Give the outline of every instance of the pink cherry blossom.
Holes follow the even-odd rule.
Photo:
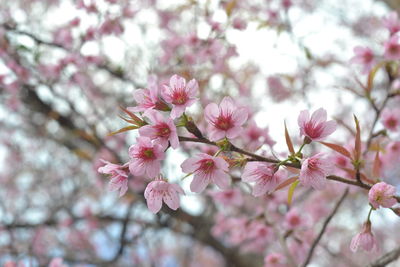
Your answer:
[[[158,95],[159,92],[156,78],[152,76],[149,77],[148,85],[148,89],[138,89],[134,91],[133,96],[134,99],[137,104],[137,106],[133,107],[129,107],[128,110],[132,112],[145,112],[152,109],[156,109],[157,106],[160,101]]]
[[[160,161],[165,158],[164,148],[159,144],[151,141],[151,139],[147,137],[139,137],[136,139],[137,143],[133,145],[129,148],[129,155],[131,159],[129,163],[129,168],[130,172],[134,175],[141,175],[146,174],[148,178],[153,178],[157,176],[160,172],[161,165]]]
[[[393,35],[391,38],[384,43],[384,57],[389,60],[396,60],[400,59],[400,51],[399,36],[397,35]]]
[[[144,196],[147,202],[148,207],[151,212],[155,213],[159,212],[162,206],[163,200],[167,205],[168,207],[174,210],[178,209],[180,205],[179,200],[179,194],[184,194],[184,192],[180,186],[176,184],[171,184],[164,180],[163,180],[161,176],[155,180],[149,183],[145,189]]]
[[[245,182],[255,182],[252,193],[254,197],[258,197],[270,192],[274,190],[278,183],[278,179],[275,175],[275,166],[271,164],[262,162],[250,162],[246,164],[243,174],[241,178]]]
[[[291,209],[285,216],[285,220],[284,222],[285,226],[289,229],[294,229],[304,224],[304,220],[303,219],[300,215],[297,209]]]
[[[199,153],[196,157],[190,158],[185,160],[181,165],[183,172],[188,173],[194,173],[194,178],[190,185],[191,191],[198,193],[202,192],[210,182],[214,182],[219,188],[223,189],[227,189],[229,186],[229,175],[227,174],[229,165],[226,161],[219,157],[215,157],[204,153]]]
[[[209,123],[209,136],[210,140],[215,141],[219,140],[225,137],[232,139],[236,137],[240,134],[242,130],[242,126],[246,121],[248,116],[248,112],[246,108],[240,107],[236,105],[231,97],[224,97],[219,106],[215,103],[211,103],[207,105],[204,111],[206,121]]]
[[[369,192],[368,196],[370,204],[376,209],[377,209],[381,206],[386,208],[390,208],[391,207],[397,203],[397,201],[394,197],[396,190],[394,186],[387,184],[384,182],[379,182],[372,186]]]
[[[179,145],[179,141],[176,127],[172,119],[164,117],[160,112],[153,110],[148,110],[145,115],[150,121],[150,125],[146,125],[140,128],[139,132],[141,136],[146,136],[153,140],[156,140],[161,145],[165,148],[168,146],[168,142],[170,142],[172,148],[176,149]]]
[[[360,247],[366,251],[371,251],[375,248],[377,248],[377,242],[371,231],[371,224],[368,220],[363,226],[362,231],[352,238],[350,248],[355,253],[358,249]]]
[[[127,163],[123,165],[114,164],[104,160],[100,160],[106,164],[102,167],[98,168],[98,172],[100,173],[107,174],[111,175],[111,179],[109,183],[108,189],[111,191],[120,191],[119,195],[120,197],[124,195],[127,191],[128,189],[128,163]]]
[[[320,141],[331,134],[336,130],[336,122],[332,121],[327,121],[327,115],[326,111],[322,108],[314,111],[310,119],[309,111],[305,110],[301,111],[298,120],[298,124],[300,128],[300,135],[304,135],[313,141]]]
[[[301,184],[305,186],[310,186],[317,190],[324,189],[326,182],[326,177],[332,170],[333,166],[332,162],[328,159],[323,158],[323,153],[319,153],[315,155],[302,161],[299,179]]]
[[[247,125],[243,132],[242,136],[244,140],[245,144],[245,146],[249,149],[247,150],[255,151],[261,147],[262,145],[266,144],[272,147],[275,143],[272,139],[269,134],[269,129],[267,128],[261,129],[263,128],[258,127],[256,123],[252,120],[247,124]]]
[[[390,130],[391,131],[396,131],[399,129],[400,123],[400,109],[398,108],[394,109],[385,109],[382,113],[381,118],[382,122],[386,129]]]
[[[390,34],[391,35],[392,35],[400,31],[400,21],[398,17],[398,15],[396,11],[392,11],[394,12],[389,13],[389,15],[384,18],[383,19],[382,21],[384,26],[389,30]]]
[[[355,56],[349,62],[361,64],[363,67],[363,73],[368,73],[371,69],[373,66],[375,62],[374,58],[374,54],[372,50],[370,48],[366,47],[357,46],[353,49]]]
[[[279,102],[283,101],[291,96],[291,92],[290,89],[285,86],[282,82],[280,77],[276,76],[271,76],[267,78],[267,82],[269,91],[269,95],[274,101]]]
[[[196,95],[198,91],[198,82],[194,79],[190,80],[186,86],[186,81],[184,78],[177,75],[173,75],[170,79],[169,86],[165,84],[161,93],[163,99],[168,103],[173,105],[171,112],[171,118],[175,119],[181,116],[184,112],[186,108],[190,106],[196,102]]]

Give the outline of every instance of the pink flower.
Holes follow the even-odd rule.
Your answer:
[[[304,221],[297,210],[295,209],[291,209],[285,216],[285,224],[288,229],[294,229],[304,224]]]
[[[301,167],[299,179],[302,185],[306,186],[310,186],[317,190],[324,189],[326,182],[326,177],[332,170],[333,166],[331,161],[323,158],[322,152],[304,160],[303,161]]]
[[[156,109],[160,101],[158,95],[158,87],[157,82],[155,77],[151,76],[149,79],[148,84],[149,82],[148,88],[150,89],[138,89],[134,91],[133,96],[134,99],[137,104],[137,106],[133,107],[129,107],[128,110],[132,112],[145,112],[152,109]]]
[[[400,21],[398,17],[398,15],[396,11],[393,11],[386,17],[381,21],[383,21],[383,25],[390,31],[390,35],[392,35],[400,31]]]
[[[180,186],[176,184],[171,184],[164,180],[160,177],[153,181],[148,184],[144,192],[144,196],[147,202],[148,207],[151,212],[155,213],[159,212],[162,206],[162,200],[166,203],[168,207],[174,210],[178,209],[180,205],[179,200],[179,194],[184,194],[184,192]]]
[[[285,86],[282,82],[280,78],[276,76],[271,76],[267,78],[267,82],[270,95],[273,100],[277,102],[280,102],[290,97],[291,93],[290,89]]]
[[[177,75],[173,75],[170,79],[169,87],[165,84],[161,93],[164,100],[168,103],[173,105],[171,112],[171,118],[175,119],[181,116],[184,112],[186,108],[190,106],[196,102],[196,98],[195,97],[197,93],[198,89],[198,82],[194,79],[190,80],[187,85],[185,79]]]
[[[400,121],[400,109],[396,108],[397,109],[391,109],[393,110],[385,109],[382,113],[382,117],[381,115],[382,122],[386,129],[390,130],[391,131],[396,131],[399,129]]]
[[[122,196],[127,192],[128,188],[128,173],[127,169],[128,167],[128,163],[125,164],[121,166],[121,165],[111,163],[107,161],[100,159],[104,164],[107,164],[102,167],[98,168],[98,172],[100,173],[107,174],[111,175],[111,179],[108,187],[109,191],[116,191],[120,190],[119,196],[121,197]]]
[[[136,139],[138,144],[132,145],[129,149],[129,155],[131,159],[129,163],[129,168],[130,172],[134,175],[141,175],[146,174],[150,178],[154,178],[159,174],[161,166],[160,161],[165,158],[164,149],[160,144],[156,143],[152,143],[150,138],[146,137],[140,137]]]
[[[208,155],[209,154],[199,153],[197,157],[186,159],[181,165],[183,172],[188,173],[194,173],[194,178],[190,185],[191,192],[201,193],[212,180],[219,188],[223,189],[227,189],[229,186],[229,175],[227,174],[229,165],[226,161],[221,158]]]
[[[352,252],[356,252],[360,246],[366,251],[371,251],[375,248],[377,247],[377,243],[371,231],[371,224],[368,220],[363,226],[362,231],[352,238],[350,248]]]
[[[255,151],[261,147],[262,145],[266,144],[272,147],[275,143],[272,139],[269,134],[269,129],[267,128],[261,129],[263,128],[258,127],[256,123],[252,120],[247,124],[247,125],[242,135],[245,143],[245,146],[251,151]]]
[[[176,127],[172,119],[168,118],[164,118],[160,112],[153,110],[148,110],[145,115],[150,121],[150,125],[146,125],[140,128],[139,132],[141,136],[146,136],[153,140],[156,140],[161,145],[165,148],[168,146],[168,142],[170,142],[172,148],[176,149],[179,145],[179,141]]]
[[[283,255],[279,253],[269,253],[264,259],[264,267],[282,267],[286,266],[285,263],[285,259]]]
[[[384,53],[384,57],[389,60],[396,60],[400,59],[400,51],[399,36],[397,35],[393,35],[389,40],[384,43],[384,49],[385,49]]]
[[[301,111],[298,120],[298,124],[300,128],[300,135],[304,135],[313,141],[319,141],[323,139],[333,133],[336,129],[336,123],[333,121],[327,121],[327,115],[326,111],[322,108],[314,111],[310,119],[309,111],[305,110]]]
[[[248,113],[246,108],[236,106],[236,105],[231,97],[224,97],[219,106],[215,103],[211,103],[207,105],[204,111],[206,121],[209,123],[209,127],[210,135],[209,133],[210,140],[215,141],[219,140],[225,137],[230,138],[235,138],[240,134],[242,130],[242,126],[247,119]]]
[[[361,64],[363,67],[363,73],[368,73],[371,69],[373,66],[375,62],[374,58],[374,54],[372,50],[370,48],[366,47],[357,46],[353,49],[355,56],[349,62]]]
[[[372,186],[369,192],[368,196],[370,204],[376,209],[377,209],[381,206],[386,208],[390,208],[391,207],[397,203],[397,201],[394,197],[396,190],[394,186],[387,184],[384,182],[379,182]]]
[[[246,164],[243,174],[241,178],[245,182],[255,182],[252,193],[254,197],[258,197],[270,192],[274,190],[278,184],[278,180],[275,174],[275,166],[267,163],[261,162],[250,162]]]

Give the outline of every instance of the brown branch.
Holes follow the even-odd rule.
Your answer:
[[[400,257],[400,247],[397,248],[385,254],[373,262],[366,266],[371,267],[383,267],[392,262],[396,260]]]
[[[347,187],[345,191],[339,200],[336,204],[334,208],[330,214],[325,220],[321,229],[316,239],[314,240],[308,253],[306,259],[302,265],[304,267],[306,267],[309,263],[313,255],[313,253],[317,245],[321,239],[327,227],[327,226],[333,217],[337,212],[340,206],[346,197],[348,193],[349,189]]]

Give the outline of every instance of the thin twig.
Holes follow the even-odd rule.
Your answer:
[[[317,237],[312,244],[310,249],[307,255],[307,257],[302,266],[305,267],[308,265],[312,257],[314,251],[317,245],[321,239],[327,227],[327,226],[335,214],[337,213],[338,209],[346,197],[348,193],[349,189],[347,187],[345,191],[343,194],[328,217],[325,220],[323,224],[323,226],[319,233]]]
[[[385,254],[373,262],[366,266],[371,267],[383,267],[392,262],[396,260],[400,257],[400,247],[397,248]]]

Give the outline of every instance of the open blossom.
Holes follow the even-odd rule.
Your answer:
[[[164,180],[163,180],[161,176],[155,180],[149,183],[145,189],[144,196],[147,202],[148,207],[151,212],[155,213],[159,212],[162,206],[163,200],[167,205],[168,207],[174,210],[178,209],[180,205],[179,200],[179,194],[184,194],[183,189],[179,185],[175,184],[171,184]]]
[[[196,156],[197,157],[186,159],[181,165],[183,172],[188,173],[194,173],[194,178],[190,185],[191,191],[198,193],[202,192],[210,182],[214,182],[219,188],[223,189],[227,189],[229,186],[229,175],[227,174],[229,165],[225,160],[221,158],[208,155],[209,154],[201,153]]]
[[[302,185],[306,186],[310,186],[317,190],[324,189],[326,182],[326,176],[331,172],[333,167],[332,162],[328,159],[323,158],[323,153],[319,153],[302,161],[299,179]]]
[[[390,34],[391,35],[392,35],[400,31],[400,21],[398,17],[398,15],[396,11],[394,11],[392,12],[381,21],[383,21],[383,25],[389,30]]]
[[[170,79],[169,86],[165,84],[161,93],[163,99],[168,103],[173,105],[171,112],[171,118],[175,119],[181,116],[184,112],[186,108],[190,106],[196,102],[196,96],[198,89],[198,82],[194,79],[190,80],[187,85],[184,78],[177,75],[173,75]]]
[[[371,231],[371,224],[368,220],[363,226],[362,231],[352,238],[350,248],[352,252],[356,252],[358,249],[360,247],[366,251],[371,251],[378,246],[376,240]]]
[[[326,111],[322,108],[321,108],[313,112],[311,119],[308,110],[304,110],[300,112],[298,119],[298,124],[300,128],[300,135],[304,135],[313,141],[320,141],[331,134],[336,130],[336,123],[333,121],[327,121],[327,115]]]
[[[366,47],[356,46],[353,50],[355,55],[350,61],[353,63],[357,63],[362,65],[363,67],[363,73],[368,73],[371,69],[373,66],[375,62],[374,58],[374,54],[373,52],[370,48]]]
[[[275,169],[274,165],[262,162],[250,162],[246,164],[244,171],[242,175],[242,180],[245,182],[255,182],[252,193],[256,197],[261,196],[275,189],[278,183],[278,179],[275,175]]]
[[[242,126],[247,119],[248,115],[247,109],[236,105],[231,97],[224,97],[219,106],[215,103],[211,103],[207,105],[204,111],[206,120],[209,124],[209,136],[211,141],[216,141],[225,137],[230,138],[235,138],[240,134],[242,130]]]
[[[399,36],[397,35],[393,35],[391,38],[384,43],[384,57],[389,60],[396,60],[400,59],[400,51]]]
[[[299,213],[297,209],[291,209],[285,216],[285,220],[284,222],[285,226],[289,229],[294,229],[304,224],[304,220]]]
[[[385,109],[382,113],[381,118],[382,122],[386,129],[390,130],[391,131],[396,131],[399,129],[400,123],[400,109],[398,108],[390,110],[391,109]]]
[[[139,132],[141,136],[146,136],[153,140],[157,140],[159,144],[164,147],[168,147],[168,142],[170,142],[172,148],[176,149],[179,145],[179,141],[175,124],[171,118],[165,118],[160,112],[153,110],[149,110],[145,115],[150,121],[150,125],[146,125],[140,128]]]
[[[98,168],[98,172],[101,173],[111,175],[111,179],[109,183],[108,189],[111,191],[120,191],[119,195],[120,197],[124,195],[127,191],[128,189],[128,165],[127,163],[123,165],[114,164],[104,160],[100,160],[106,164],[102,167]]]
[[[160,101],[158,95],[158,87],[157,82],[155,77],[151,76],[148,81],[149,85],[148,84],[148,89],[136,89],[133,93],[133,97],[135,101],[138,104],[134,107],[129,107],[128,110],[132,112],[145,112],[149,110],[156,109],[157,106]]]
[[[246,148],[251,151],[254,151],[258,149],[263,145],[266,144],[272,147],[275,143],[272,139],[269,134],[269,129],[267,128],[261,129],[263,128],[258,127],[254,120],[251,120],[247,125],[242,134]]]
[[[381,206],[386,208],[390,208],[391,207],[397,203],[396,199],[394,197],[396,190],[394,186],[387,184],[384,182],[379,182],[372,186],[369,192],[368,196],[370,204],[376,209],[377,209]]]
[[[129,149],[129,155],[131,159],[129,163],[129,168],[130,172],[134,175],[141,175],[146,174],[148,178],[153,178],[157,176],[160,172],[161,165],[160,161],[165,158],[164,148],[159,144],[155,142],[152,142],[150,138],[146,137],[140,137],[136,139],[137,144],[132,145]]]

